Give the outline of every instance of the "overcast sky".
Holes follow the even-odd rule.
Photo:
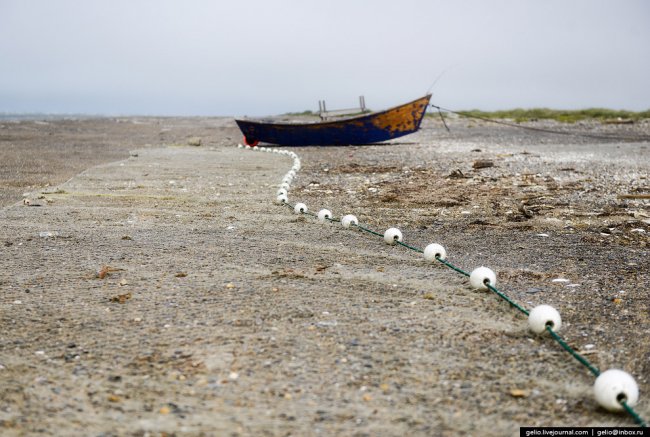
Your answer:
[[[435,104],[454,109],[503,109],[517,107],[543,107],[566,108],[605,107],[638,110],[650,109],[650,1],[638,0],[460,0],[357,0],[210,0],[0,0],[0,112],[23,112],[176,115],[265,115],[318,108],[318,100],[325,99],[330,109],[354,106],[363,94],[369,108],[380,109],[422,96],[441,73],[433,91]]]

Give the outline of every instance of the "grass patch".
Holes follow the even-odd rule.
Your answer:
[[[309,116],[316,115],[313,111],[309,110],[304,110],[306,111],[298,112],[289,112],[282,115],[289,116]]]
[[[553,120],[565,123],[573,123],[584,120],[596,120],[602,122],[614,121],[619,119],[626,120],[637,121],[650,118],[650,110],[637,112],[631,111],[606,109],[604,108],[593,108],[578,110],[559,110],[544,108],[537,108],[525,109],[517,108],[517,109],[494,111],[483,111],[479,110],[457,111],[462,114],[473,117],[478,117],[498,119],[509,119],[519,122],[542,120]]]
[[[289,112],[281,115],[286,116],[298,117],[303,116],[319,116],[320,114],[316,112],[310,110],[306,110],[301,112]],[[367,109],[366,110],[348,113],[342,114],[336,114],[337,110],[330,111],[335,113],[329,117],[349,117],[361,115],[373,112]]]

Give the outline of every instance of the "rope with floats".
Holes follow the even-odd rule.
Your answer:
[[[317,214],[310,211],[303,202],[289,203],[288,192],[292,182],[301,168],[301,162],[297,154],[290,151],[273,148],[244,146],[240,144],[238,147],[253,151],[275,153],[291,157],[294,163],[292,167],[284,176],[277,192],[276,203],[289,208],[296,214],[314,217],[321,223],[339,223],[345,228],[354,228],[367,234],[383,238],[386,244],[401,246],[409,250],[423,255],[425,260],[432,263],[437,262],[469,279],[470,284],[474,289],[492,292],[528,318],[528,327],[533,333],[540,335],[547,333],[567,352],[595,376],[594,393],[597,403],[606,409],[615,412],[626,411],[641,428],[648,428],[647,422],[632,408],[637,404],[639,394],[638,385],[633,377],[623,370],[611,369],[602,372],[567,343],[565,339],[558,334],[562,324],[561,316],[557,310],[549,305],[539,305],[530,310],[517,303],[504,292],[496,288],[496,273],[487,267],[479,267],[470,272],[464,270],[448,261],[446,250],[442,245],[435,243],[430,244],[423,249],[412,246],[403,242],[403,235],[398,228],[389,228],[383,234],[360,224],[356,216],[350,214],[337,218],[327,209],[321,209]]]

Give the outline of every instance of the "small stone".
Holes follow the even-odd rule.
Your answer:
[[[169,414],[171,410],[170,409],[170,408],[166,406],[162,406],[164,407],[160,408],[159,413],[165,415]]]
[[[524,398],[528,396],[529,395],[527,391],[522,389],[512,389],[510,390],[510,394],[512,397],[519,398]]]
[[[110,394],[112,395],[109,395],[107,399],[108,399],[109,402],[118,403],[116,402],[121,402],[121,398],[118,396],[114,394]]]
[[[120,294],[111,298],[110,301],[115,303],[124,304],[133,297],[131,292],[124,294]]]
[[[234,289],[235,287],[236,286],[232,283],[227,283],[225,287],[228,289]]]
[[[198,137],[192,137],[187,140],[187,144],[190,146],[198,147],[202,145],[202,139]]]
[[[494,162],[490,160],[478,160],[473,163],[473,168],[476,169],[494,167]]]
[[[237,380],[239,378],[239,374],[238,373],[233,371],[234,372],[230,372],[229,377],[229,379],[233,380]]]

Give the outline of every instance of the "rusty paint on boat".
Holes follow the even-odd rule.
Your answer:
[[[385,141],[407,135],[418,130],[432,95],[429,94],[411,102],[379,112],[332,121],[309,123],[273,123],[251,120],[235,120],[244,135],[246,143],[253,144],[259,141],[267,143],[289,146],[322,145],[360,145]]]

